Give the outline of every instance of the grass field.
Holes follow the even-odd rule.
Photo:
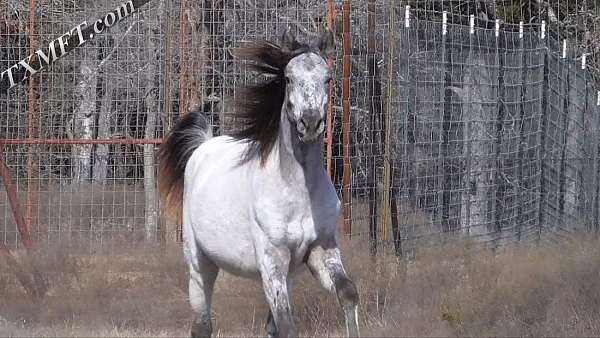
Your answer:
[[[366,336],[541,336],[599,336],[600,329],[600,242],[596,240],[577,240],[564,247],[515,248],[495,255],[487,253],[470,253],[460,244],[419,252],[414,263],[398,262],[394,256],[383,254],[374,259],[367,255],[368,249],[359,243],[344,243],[347,269],[358,285],[361,298],[360,311],[362,334]],[[168,247],[164,253],[146,248],[116,248],[109,254],[81,253],[65,245],[42,251],[39,260],[50,285],[47,297],[41,303],[33,304],[5,265],[0,265],[0,336],[187,336],[190,313],[186,297],[187,277],[178,246]],[[268,312],[259,283],[221,274],[217,283],[213,309],[213,323],[215,336],[264,336],[264,321]],[[301,333],[306,336],[338,336],[343,334],[342,315],[333,296],[321,290],[307,271],[298,279],[294,289],[294,315]]]

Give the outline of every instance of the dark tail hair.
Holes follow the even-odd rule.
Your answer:
[[[159,154],[160,160],[159,171],[159,187],[161,207],[165,215],[175,217],[180,220],[182,210],[184,177],[186,165],[193,152],[203,143],[212,137],[212,130],[210,124],[202,113],[198,112],[190,112],[183,117],[174,127],[165,141],[161,146]]]

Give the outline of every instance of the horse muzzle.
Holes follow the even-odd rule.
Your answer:
[[[305,143],[315,143],[319,141],[320,137],[323,133],[325,128],[324,119],[317,115],[311,115],[313,116],[303,117],[297,122],[297,129],[300,140]]]

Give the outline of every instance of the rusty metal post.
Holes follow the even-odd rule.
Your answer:
[[[29,278],[27,271],[21,266],[3,243],[0,243],[0,254],[5,257],[8,265],[14,272],[17,278],[34,300],[39,300],[44,296],[47,290],[47,286],[33,259],[31,234],[32,214],[32,209],[33,205],[32,201],[33,161],[33,143],[28,143],[26,167],[27,173],[26,208],[26,217],[23,216],[16,189],[13,184],[10,171],[5,162],[4,151],[0,146],[0,175],[4,184],[11,209],[23,244],[27,252],[27,258],[31,272],[31,278]],[[33,125],[34,117],[34,93],[33,88],[34,80],[31,76],[28,80],[28,103],[27,126],[27,140],[32,140],[34,131]],[[29,20],[28,37],[30,54],[35,53],[36,46],[35,33],[36,0],[29,0]]]
[[[5,162],[4,151],[0,146],[0,176],[5,187],[6,192],[16,225],[27,254],[27,260],[30,271],[28,271],[14,257],[4,243],[0,242],[0,255],[4,256],[10,269],[14,272],[18,280],[35,301],[44,297],[47,290],[47,285],[34,260],[36,256],[33,252],[32,242],[27,227],[19,202],[16,189],[13,183],[10,171]]]
[[[27,233],[28,238],[31,232],[32,216],[32,211],[33,205],[32,201],[33,163],[33,145],[29,144],[27,152],[27,186],[26,209],[26,214],[23,232]],[[33,82],[34,80],[31,76],[28,80],[28,107],[27,130],[27,138],[31,140],[33,137],[34,101]],[[35,26],[36,4],[36,0],[29,0],[29,29],[28,34],[30,53],[31,54],[35,53]]]
[[[3,244],[5,243],[0,242],[0,256],[4,257],[10,270],[12,270],[20,283],[27,292],[34,300],[38,300],[40,298],[40,294],[35,285],[28,272],[17,260],[12,254],[8,248]]]
[[[350,141],[350,130],[351,126],[350,115],[350,88],[351,66],[351,36],[350,13],[350,0],[344,0],[342,5],[343,25],[343,53],[342,106],[343,111],[342,122],[343,146],[343,190],[342,194],[343,200],[343,218],[344,216],[343,230],[344,234],[350,236],[352,233],[352,221],[351,174],[351,165],[350,158],[351,154]]]
[[[332,158],[333,136],[333,80],[329,84],[329,103],[327,112],[326,123],[326,166],[327,172],[330,178],[333,179],[332,164]],[[333,0],[327,0],[327,22],[329,30],[334,31],[334,26],[335,8],[334,10]],[[330,71],[333,71],[333,56],[329,56],[328,63]]]
[[[13,183],[10,171],[5,162],[4,150],[0,146],[0,176],[2,179],[13,215],[16,224],[23,243],[26,249],[30,250],[32,246],[31,242],[30,233],[28,230],[26,220],[23,216],[16,189]]]

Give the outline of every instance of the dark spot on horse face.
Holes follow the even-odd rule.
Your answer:
[[[305,91],[303,93],[303,98],[306,102],[307,101],[310,99],[311,94],[309,92]]]
[[[304,62],[305,69],[309,72],[313,70],[316,66],[316,65],[312,58],[307,58],[305,64]]]

